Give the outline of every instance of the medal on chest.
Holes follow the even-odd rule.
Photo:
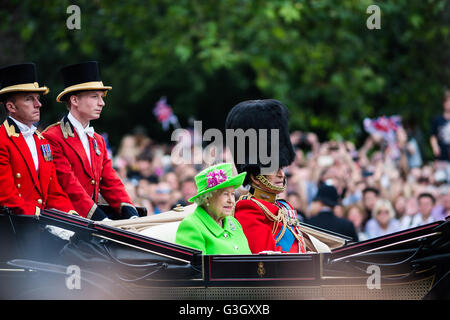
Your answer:
[[[93,147],[96,154],[99,155],[101,154],[101,152],[98,146],[98,144],[96,138],[93,138],[92,143],[93,143]]]
[[[290,206],[279,203],[281,206],[281,214],[285,214],[285,222],[288,226],[299,243],[299,252],[306,252],[305,242],[302,233],[300,229],[300,224],[297,218],[297,214],[296,210],[291,208]]]
[[[50,146],[49,144],[43,144],[42,146],[41,144],[41,149],[42,155],[45,161],[52,161],[53,159],[51,151]]]
[[[296,210],[290,210],[292,209],[288,210],[287,211],[287,218],[288,224],[294,226],[298,226],[299,224],[299,222],[297,218],[297,214]]]

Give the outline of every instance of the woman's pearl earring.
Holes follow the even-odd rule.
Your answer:
[[[207,206],[211,205],[208,203],[210,202],[206,203]]]

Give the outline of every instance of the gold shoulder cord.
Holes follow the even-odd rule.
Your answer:
[[[291,226],[289,224],[287,227],[293,234],[295,238],[299,241],[300,245],[299,249],[300,251],[302,245],[305,249],[306,250],[304,239],[302,235],[301,236],[301,231],[297,229],[298,233],[294,232]]]
[[[291,218],[289,215],[286,219],[288,220],[288,223],[287,228],[294,234],[295,238],[299,241],[300,245],[299,250],[300,250],[302,246],[306,251],[306,247],[305,240],[300,229],[300,225],[297,219]],[[285,209],[286,210],[285,212],[287,216],[287,209]],[[295,231],[292,229],[294,229],[298,232],[293,232]]]
[[[279,236],[275,240],[276,244],[281,240],[285,233],[286,229],[289,229],[294,236],[300,244],[299,251],[301,248],[301,246],[305,247],[305,243],[302,234],[301,236],[301,231],[297,229],[300,234],[297,234],[287,222],[287,209],[283,207],[279,209],[277,217],[269,211],[271,210],[268,209],[262,204],[253,197],[250,196],[250,200],[256,203],[262,210],[265,214],[269,220],[274,221],[272,232],[273,236],[275,236],[275,232],[279,222],[283,222],[283,227],[281,231]]]
[[[278,212],[278,216],[276,216],[270,212],[270,210],[265,207],[265,206],[255,199],[255,198],[251,197],[250,200],[257,204],[259,208],[261,208],[264,213],[268,219],[274,222],[273,224],[272,233],[274,237],[279,222],[283,222],[283,227],[281,231],[279,236],[275,239],[275,242],[278,243],[284,235],[287,226],[286,217],[284,212],[279,212],[281,210],[284,208],[280,208]]]

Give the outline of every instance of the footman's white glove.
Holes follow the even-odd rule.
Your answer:
[[[74,232],[59,227],[48,225],[44,228],[52,234],[64,240],[69,240],[74,234]]]

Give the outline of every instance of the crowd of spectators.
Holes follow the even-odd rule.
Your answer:
[[[448,160],[439,158],[435,151],[435,158],[426,163],[417,143],[401,126],[396,132],[396,142],[395,147],[385,142],[382,137],[373,134],[368,136],[364,143],[359,147],[348,141],[320,141],[315,133],[295,131],[291,133],[291,140],[296,149],[296,161],[284,170],[287,177],[287,189],[280,196],[288,201],[297,210],[299,219],[306,222],[317,213],[313,200],[321,183],[332,185],[338,190],[339,204],[333,208],[334,215],[352,221],[360,241],[443,219],[450,214],[450,164]],[[142,133],[124,136],[113,160],[114,166],[136,205],[146,207],[149,215],[168,211],[179,205],[189,205],[188,199],[196,194],[195,175],[209,164],[196,161],[184,162],[174,161],[173,144],[158,144]],[[240,187],[236,197],[247,191]],[[196,152],[192,145],[192,153]]]

